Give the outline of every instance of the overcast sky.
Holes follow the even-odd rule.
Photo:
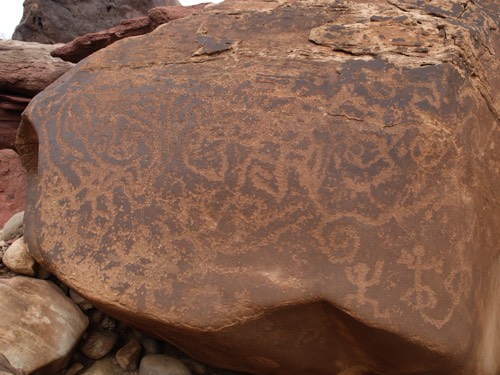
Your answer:
[[[13,33],[15,28],[20,21],[22,17],[23,7],[23,0],[0,0],[0,38],[6,39],[10,39]],[[203,2],[213,2],[217,3],[223,0],[179,0],[184,6],[188,5],[197,4]]]

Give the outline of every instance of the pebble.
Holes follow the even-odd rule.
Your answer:
[[[116,355],[116,359],[120,367],[124,370],[128,371],[137,369],[142,349],[140,344],[136,339],[131,339],[122,348],[117,351]]]
[[[5,224],[3,228],[2,235],[2,240],[7,241],[14,239],[23,235],[23,231],[24,211],[21,211],[10,218]]]
[[[107,315],[106,314],[100,323],[100,327],[103,329],[111,331],[115,329],[116,327],[116,321],[112,318]]]
[[[90,312],[89,317],[89,319],[92,324],[96,325],[100,324],[103,320],[105,316],[105,314],[99,310],[95,309],[94,309]]]
[[[23,236],[13,242],[11,246],[6,250],[2,258],[3,263],[12,271],[22,275],[31,276],[35,276],[36,272],[36,263],[35,261],[28,252],[27,247],[24,241]]]
[[[100,359],[107,355],[113,348],[117,344],[118,336],[115,332],[103,330],[95,330],[95,329],[88,332],[80,347],[81,352],[86,356],[92,359]]]
[[[114,359],[108,357],[104,359],[96,361],[90,368],[80,374],[81,375],[124,375],[125,373],[116,362]]]
[[[164,355],[158,354],[144,356],[141,361],[139,369],[139,375],[192,375],[192,374],[188,367],[181,361],[175,358]]]

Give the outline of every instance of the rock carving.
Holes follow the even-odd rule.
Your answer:
[[[100,310],[167,341],[212,365],[258,374],[332,374],[360,365],[376,373],[496,374],[500,368],[485,352],[486,333],[493,317],[491,270],[499,256],[500,198],[498,96],[494,89],[498,80],[498,14],[489,1],[381,1],[334,2],[323,0],[271,1],[232,1],[204,8],[193,15],[162,26],[146,36],[126,39],[97,52],[36,97],[25,111],[17,142],[30,181],[25,238],[36,260]],[[397,354],[387,363],[387,352]]]

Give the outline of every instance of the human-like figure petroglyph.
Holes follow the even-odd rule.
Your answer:
[[[367,304],[371,305],[375,316],[378,317],[388,317],[388,312],[380,309],[379,302],[375,299],[367,296],[367,290],[368,288],[379,284],[381,280],[381,276],[385,261],[383,260],[379,260],[375,264],[372,276],[370,278],[368,275],[371,270],[371,267],[365,263],[358,263],[354,266],[346,267],[345,273],[348,280],[357,287],[357,291],[354,293],[348,294],[345,301],[348,306],[355,303],[359,306],[363,306]]]

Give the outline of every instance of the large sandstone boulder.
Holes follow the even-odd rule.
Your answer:
[[[17,142],[31,181],[25,236],[35,259],[100,309],[143,330],[170,341],[192,355],[217,366],[259,374],[334,374],[338,371],[365,368],[380,374],[495,374],[499,373],[500,177],[500,135],[498,99],[498,12],[493,1],[346,1],[304,0],[300,1],[232,1],[206,9],[199,14],[160,27],[147,36],[125,39],[93,55],[34,99],[26,111]]]
[[[0,279],[0,354],[4,356],[13,368],[22,370],[24,374],[53,374],[62,369],[85,330],[88,324],[88,319],[71,300],[67,297],[51,282],[24,277],[16,277],[9,279]]]
[[[176,0],[115,0],[111,1],[93,0],[60,0],[56,1],[48,0],[25,0],[23,16],[13,35],[12,39],[50,44],[59,43],[66,43],[77,37],[85,34],[107,29],[118,24],[124,19],[145,16],[148,10],[157,6],[163,6],[182,5]]]

